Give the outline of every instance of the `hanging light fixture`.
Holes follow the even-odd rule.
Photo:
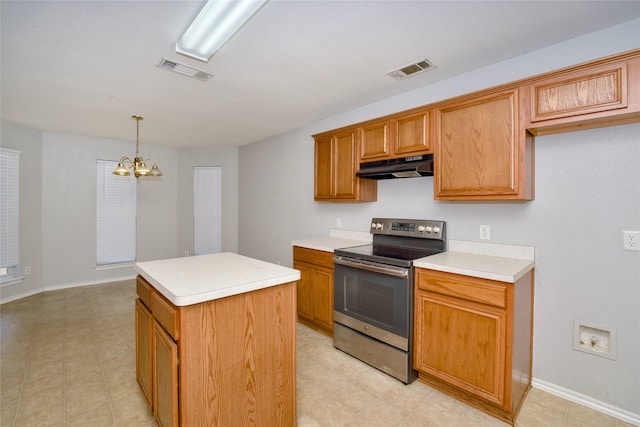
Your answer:
[[[154,162],[154,164],[151,169],[147,167],[143,158],[139,156],[139,124],[143,117],[135,115],[131,116],[136,122],[136,151],[134,160],[131,160],[128,156],[123,156],[120,160],[118,165],[113,172],[113,174],[121,176],[129,176],[130,174],[129,169],[131,169],[137,179],[141,176],[162,176],[162,173]]]

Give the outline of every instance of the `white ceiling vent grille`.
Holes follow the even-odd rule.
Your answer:
[[[386,73],[395,79],[400,80],[404,79],[410,76],[418,74],[435,68],[435,67],[429,60],[425,59],[418,62],[404,66],[398,69]]]
[[[174,72],[183,75],[197,79],[202,81],[206,81],[210,79],[213,75],[203,71],[176,62],[165,58],[163,58],[157,66],[159,68]]]

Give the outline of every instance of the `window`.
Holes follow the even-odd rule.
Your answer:
[[[199,255],[217,253],[221,251],[221,196],[222,167],[194,167],[193,171],[194,181],[194,254]]]
[[[8,282],[19,278],[19,169],[20,151],[6,148],[0,147],[0,283]]]
[[[119,162],[98,160],[97,165],[97,251],[96,262],[98,266],[135,262],[136,258],[136,180],[133,175],[125,177],[112,174]]]

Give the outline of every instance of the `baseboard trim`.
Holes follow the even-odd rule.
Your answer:
[[[134,279],[137,277],[134,275],[127,276],[111,278],[93,281],[79,282],[68,284],[62,285],[44,286],[44,292],[51,291],[73,288],[87,286],[99,285],[109,283]]]
[[[532,378],[532,387],[581,405],[588,407],[597,411],[616,418],[633,425],[640,426],[640,414],[636,414],[618,407],[605,403],[588,396],[536,378]]]
[[[96,281],[80,282],[70,284],[47,286],[39,289],[35,289],[5,298],[0,298],[0,305],[3,304],[19,300],[27,297],[45,292],[73,288],[77,287],[97,285],[128,280],[135,279],[135,275],[129,276],[115,278],[104,279]]]

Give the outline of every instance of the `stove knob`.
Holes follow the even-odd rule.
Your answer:
[[[383,224],[379,223],[376,224],[376,229],[378,230],[382,230],[383,228]]]
[[[440,232],[440,228],[436,226],[433,227],[433,231],[434,233],[438,233]]]
[[[426,231],[427,233],[431,233],[432,231],[432,227],[430,226],[426,226]]]
[[[371,226],[372,229],[375,229],[376,227],[376,223],[372,223]]]
[[[423,233],[424,233],[426,229],[425,226],[420,225],[419,227],[418,225],[418,232]]]

